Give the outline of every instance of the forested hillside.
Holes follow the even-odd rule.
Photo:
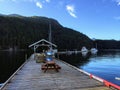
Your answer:
[[[49,22],[51,23],[52,37],[52,42],[56,44],[58,47],[58,49],[80,49],[84,46],[88,47],[86,48],[91,48],[93,44],[91,39],[87,36],[81,33],[69,28],[64,27],[61,25],[55,20],[50,18],[34,16],[32,17],[25,17],[18,15],[1,15],[0,18],[0,49],[16,48],[21,49],[27,49],[29,45],[39,40],[44,38],[44,39],[48,40],[49,26]]]
[[[120,41],[114,40],[96,40],[97,45],[98,49],[120,49]]]

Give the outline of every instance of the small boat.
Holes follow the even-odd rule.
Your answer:
[[[90,52],[93,54],[95,54],[99,51],[95,48],[91,48]]]
[[[81,50],[81,52],[88,52],[88,50],[84,45]]]
[[[53,54],[57,53],[59,51],[56,49],[51,50],[53,51]]]

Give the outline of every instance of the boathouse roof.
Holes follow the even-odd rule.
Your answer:
[[[29,46],[29,47],[38,46],[51,46],[51,45],[55,47],[56,47],[58,46],[44,39],[42,39],[30,45]],[[47,44],[46,45],[46,43],[47,43]]]

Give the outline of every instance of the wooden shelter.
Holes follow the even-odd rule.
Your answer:
[[[56,48],[58,46],[44,39],[42,39],[38,41],[30,45],[29,44],[29,48],[34,47],[34,53],[36,53],[36,49],[41,46],[47,46],[50,50],[50,48],[55,47]]]

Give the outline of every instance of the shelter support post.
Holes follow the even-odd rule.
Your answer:
[[[36,48],[34,45],[34,60],[35,60]]]

